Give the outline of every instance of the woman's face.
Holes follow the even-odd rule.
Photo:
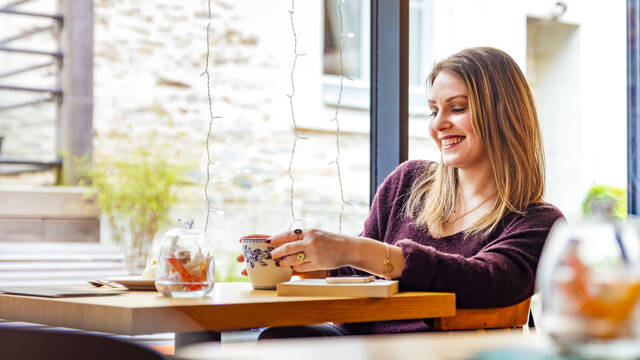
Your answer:
[[[428,102],[431,110],[429,129],[431,135],[441,152],[443,161],[445,165],[463,169],[473,167],[489,161],[479,139],[473,132],[466,88],[464,83],[458,76],[442,71],[437,76],[433,84]]]

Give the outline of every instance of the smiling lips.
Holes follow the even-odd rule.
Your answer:
[[[452,146],[460,142],[465,138],[463,137],[449,137],[447,138],[441,139],[442,143],[443,146],[447,147]]]

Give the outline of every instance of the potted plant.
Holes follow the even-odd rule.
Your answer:
[[[625,188],[618,188],[606,185],[594,185],[589,190],[582,203],[582,211],[584,215],[591,213],[594,202],[609,202],[611,205],[611,215],[615,218],[621,220],[627,217],[627,193]]]
[[[86,172],[86,177],[96,194],[98,206],[107,219],[114,243],[123,247],[128,270],[130,274],[140,274],[144,268],[156,234],[160,227],[167,221],[170,207],[178,201],[172,189],[180,180],[180,176],[186,168],[168,162],[167,157],[142,148],[137,148],[124,159],[102,156],[95,160],[92,168]]]

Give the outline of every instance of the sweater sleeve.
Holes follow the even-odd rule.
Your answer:
[[[380,209],[384,209],[389,202],[390,193],[396,182],[394,178],[398,171],[397,169],[391,174],[390,174],[380,186],[376,192],[370,210],[369,215],[365,221],[364,229],[359,236],[366,237],[378,240],[381,239],[384,232],[384,225],[386,221],[384,214]],[[330,276],[357,276],[370,275],[369,273],[349,266],[331,270],[329,273]]]
[[[405,261],[405,266],[400,278],[400,290],[405,291],[432,291],[455,292],[457,305],[461,308],[481,308],[507,306],[524,300],[533,294],[536,269],[543,245],[552,224],[563,215],[553,207],[549,206],[529,212],[524,216],[520,216],[506,227],[504,231],[473,256],[469,257],[441,252],[429,246],[425,246],[408,239],[399,240],[396,245],[402,248]]]

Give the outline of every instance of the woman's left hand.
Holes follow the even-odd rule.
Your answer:
[[[303,230],[298,233],[294,230],[275,235],[270,238],[270,244],[276,248],[270,252],[273,259],[278,259],[280,266],[291,266],[296,272],[305,272],[319,270],[326,270],[341,267],[349,264],[349,256],[354,254],[353,245],[353,238],[342,235],[312,229],[310,230]]]

